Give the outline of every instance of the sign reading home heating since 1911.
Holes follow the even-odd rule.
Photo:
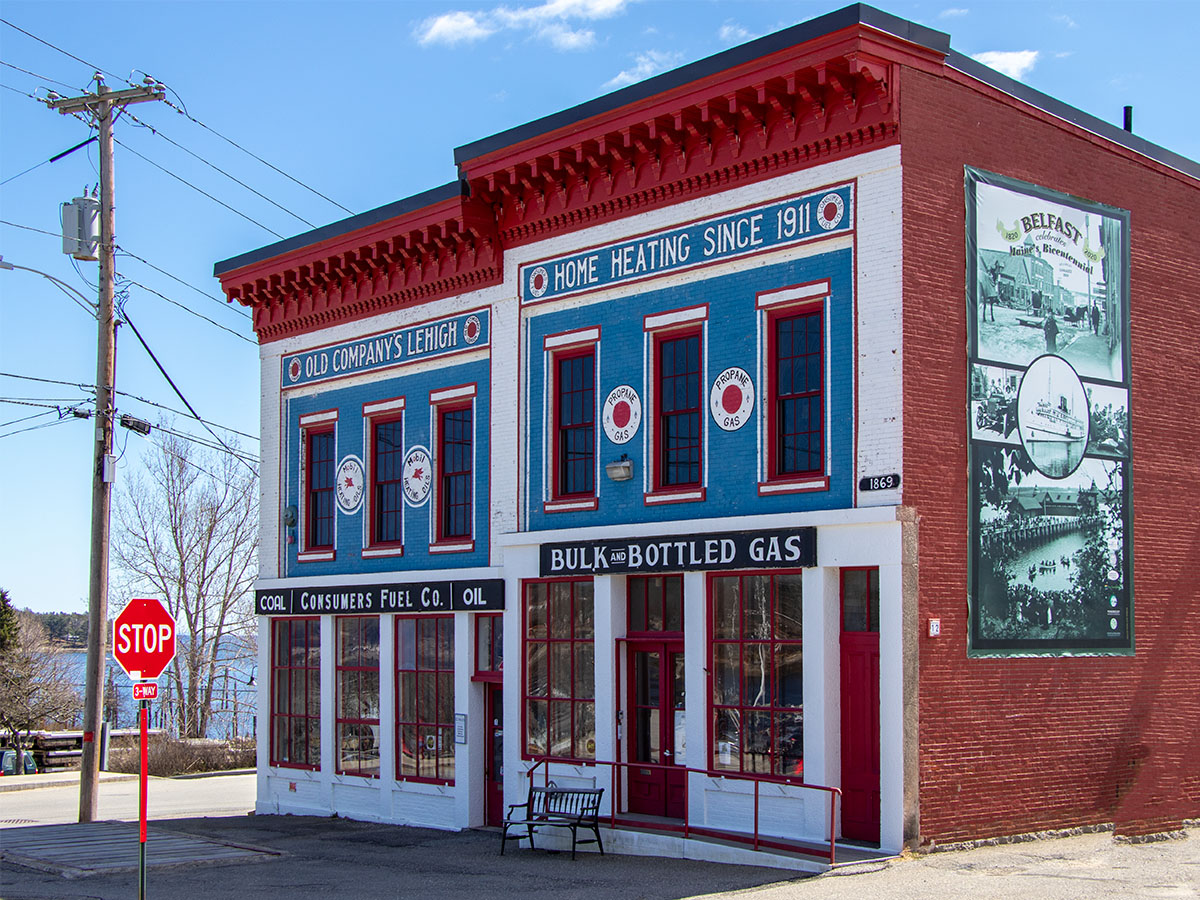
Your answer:
[[[284,356],[282,360],[282,388],[287,389],[417,362],[448,355],[487,347],[490,340],[490,310],[482,309],[407,326],[344,342]]]
[[[713,262],[730,260],[767,250],[808,242],[820,238],[854,230],[854,185],[845,184],[694,222],[683,226],[523,266],[520,271],[520,290],[522,303],[542,302],[586,291],[688,269]]]

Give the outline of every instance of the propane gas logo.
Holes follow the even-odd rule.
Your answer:
[[[290,363],[288,369],[288,376],[290,381],[294,383],[299,379],[302,371],[302,367],[299,358],[293,358]]]
[[[714,421],[724,431],[737,431],[749,420],[754,404],[754,386],[750,375],[741,367],[730,367],[720,373],[714,381],[710,393],[710,411]]]
[[[470,315],[465,323],[464,330],[464,337],[467,343],[472,345],[478,341],[481,333],[481,324],[479,318],[475,315]]]

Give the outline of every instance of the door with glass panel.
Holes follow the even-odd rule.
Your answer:
[[[685,773],[682,767],[686,765],[685,718],[685,669],[682,633],[682,576],[630,577],[629,582],[629,637],[627,646],[628,690],[626,705],[628,728],[626,758],[632,764],[628,770],[629,813],[676,818],[685,817]]]

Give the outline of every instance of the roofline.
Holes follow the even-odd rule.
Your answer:
[[[457,180],[411,196],[294,236],[216,263],[213,274],[218,277],[234,270],[300,249],[304,248],[410,213],[462,196],[462,187]]]
[[[950,36],[862,3],[857,3],[737,46],[569,108],[455,148],[454,159],[457,166],[505,148],[636,103],[794,46],[861,24],[944,54],[949,51]]]

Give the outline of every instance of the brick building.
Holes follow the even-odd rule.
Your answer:
[[[827,853],[830,835],[883,849],[1105,823],[1131,835],[1167,830],[1200,813],[1200,626],[1191,608],[1189,479],[1198,359],[1190,344],[1200,205],[1200,166],[1023,86],[951,50],[947,35],[855,5],[455,150],[459,181],[217,264],[226,295],[252,309],[261,346],[263,442],[260,613],[259,810],[341,815],[454,829],[492,823],[536,781],[604,788],[607,849],[744,860],[752,847]]]

